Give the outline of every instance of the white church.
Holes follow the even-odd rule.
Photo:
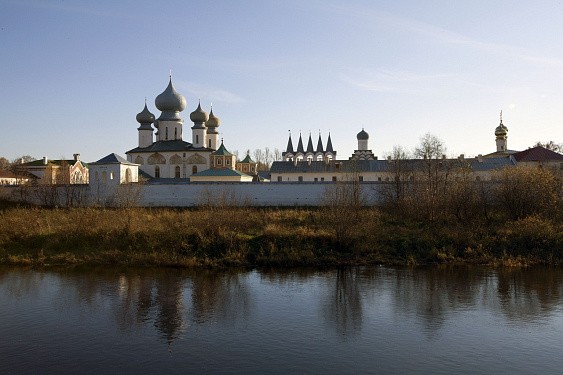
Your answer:
[[[174,88],[171,75],[169,83],[163,92],[156,97],[155,102],[156,108],[162,112],[157,119],[148,109],[146,103],[143,110],[137,114],[136,119],[139,124],[138,131],[138,146],[126,152],[128,162],[138,164],[141,171],[151,178],[162,179],[188,179],[194,182],[220,181],[239,182],[245,182],[252,181],[257,168],[250,159],[246,161],[251,165],[245,165],[247,174],[237,170],[236,156],[228,152],[222,141],[220,143],[218,128],[221,123],[220,119],[214,115],[212,107],[209,114],[201,108],[201,103],[190,115],[190,119],[193,124],[191,128],[191,142],[184,141],[184,122],[180,114],[186,107],[186,99]]]

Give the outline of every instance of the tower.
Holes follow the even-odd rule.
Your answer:
[[[155,116],[147,109],[146,99],[144,108],[141,112],[136,115],[136,119],[140,124],[138,131],[139,139],[138,148],[144,148],[150,146],[153,142],[153,129],[151,125],[155,122]]]
[[[205,124],[207,128],[207,142],[206,147],[210,148],[210,149],[214,150],[218,149],[219,133],[217,130],[221,122],[219,118],[214,115],[212,105],[211,108],[208,119]]]
[[[161,94],[156,97],[155,102],[156,107],[161,111],[161,115],[155,122],[155,126],[158,130],[157,135],[157,140],[162,141],[182,139],[182,127],[183,121],[180,117],[179,112],[183,111],[186,107],[186,101],[184,97],[174,89],[170,75],[170,80],[168,86]]]
[[[365,151],[369,150],[368,143],[369,138],[369,134],[362,128],[362,129],[357,135],[358,147],[357,151]]]
[[[500,113],[500,123],[498,127],[496,127],[495,132],[496,140],[497,152],[503,152],[507,151],[507,134],[508,130],[506,126],[503,124],[502,117],[502,110]]]
[[[193,147],[197,148],[201,148],[206,147],[206,140],[207,130],[205,124],[209,117],[207,113],[202,110],[200,103],[198,103],[198,107],[190,114],[190,118],[194,125],[191,129],[192,129],[192,141]]]

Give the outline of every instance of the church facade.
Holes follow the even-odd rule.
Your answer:
[[[226,150],[224,145],[219,143],[219,135],[218,128],[221,123],[220,119],[213,113],[213,109],[208,113],[201,108],[201,102],[190,115],[191,127],[191,142],[184,141],[184,121],[180,114],[185,109],[187,104],[186,99],[174,88],[171,76],[169,83],[163,92],[156,97],[155,104],[161,114],[157,119],[148,109],[146,103],[142,111],[136,115],[136,119],[139,124],[138,131],[138,146],[126,152],[128,161],[139,165],[140,170],[152,178],[160,179],[164,178],[183,179],[189,179],[195,181],[209,181],[209,168],[215,171],[210,174],[222,181],[221,174],[229,175],[231,181],[244,181],[253,180],[242,174],[235,173],[239,178],[225,170],[236,170],[236,161],[226,160],[223,155],[219,157],[214,156],[219,152],[223,154]],[[219,165],[213,161],[223,162],[223,158],[225,163]]]

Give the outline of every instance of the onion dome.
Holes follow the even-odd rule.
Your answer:
[[[186,99],[179,93],[175,89],[170,78],[169,84],[165,90],[160,94],[156,97],[155,102],[156,107],[162,112],[160,119],[165,120],[179,120],[178,112],[183,111],[186,107]]]
[[[155,120],[155,116],[148,109],[146,103],[145,104],[144,109],[139,113],[136,116],[136,121],[140,123],[140,124],[144,124],[148,123],[151,124],[156,121]]]
[[[206,126],[209,127],[216,127],[220,126],[221,122],[220,119],[213,114],[213,110],[211,107],[211,110],[209,114],[208,119],[206,122]]]
[[[508,131],[507,127],[502,123],[502,119],[498,127],[495,128],[495,136],[500,137],[506,136]]]
[[[503,124],[502,119],[502,110],[500,113],[500,122],[499,126],[495,128],[495,136],[499,137],[503,137],[507,135],[508,130],[506,126]]]
[[[369,135],[362,127],[362,129],[357,135],[357,140],[367,140],[369,139]]]
[[[209,118],[208,114],[204,111],[202,109],[200,103],[198,103],[198,106],[195,111],[194,111],[190,114],[190,118],[192,122],[197,123],[205,123]]]

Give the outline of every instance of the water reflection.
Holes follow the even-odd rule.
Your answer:
[[[325,325],[342,338],[354,337],[374,318],[369,314],[376,309],[380,314],[388,311],[398,321],[413,321],[429,337],[433,337],[453,316],[469,311],[481,310],[499,314],[511,324],[524,324],[531,321],[540,322],[561,311],[563,272],[558,268],[512,269],[489,269],[481,267],[439,267],[391,269],[382,267],[329,270],[300,269],[282,272],[278,271],[204,270],[83,268],[43,271],[34,271],[1,267],[0,272],[0,300],[36,299],[41,294],[52,292],[54,309],[60,313],[79,311],[100,314],[107,314],[120,332],[142,331],[150,327],[155,330],[163,342],[170,346],[178,339],[189,334],[191,326],[218,323],[231,327],[238,321],[250,321],[256,309],[256,294],[262,285],[290,285],[311,298],[318,307]]]
[[[334,281],[334,287],[327,294],[328,297],[324,307],[324,315],[328,324],[334,326],[338,334],[342,337],[347,337],[353,335],[361,330],[362,322],[362,298],[360,292],[361,285],[358,280],[359,269],[338,269]]]
[[[535,320],[549,316],[551,312],[560,306],[562,294],[561,293],[561,270],[556,268],[535,268],[531,269],[511,268],[506,269],[498,269],[497,274],[498,283],[497,290],[498,298],[501,310],[508,320],[514,322]]]

